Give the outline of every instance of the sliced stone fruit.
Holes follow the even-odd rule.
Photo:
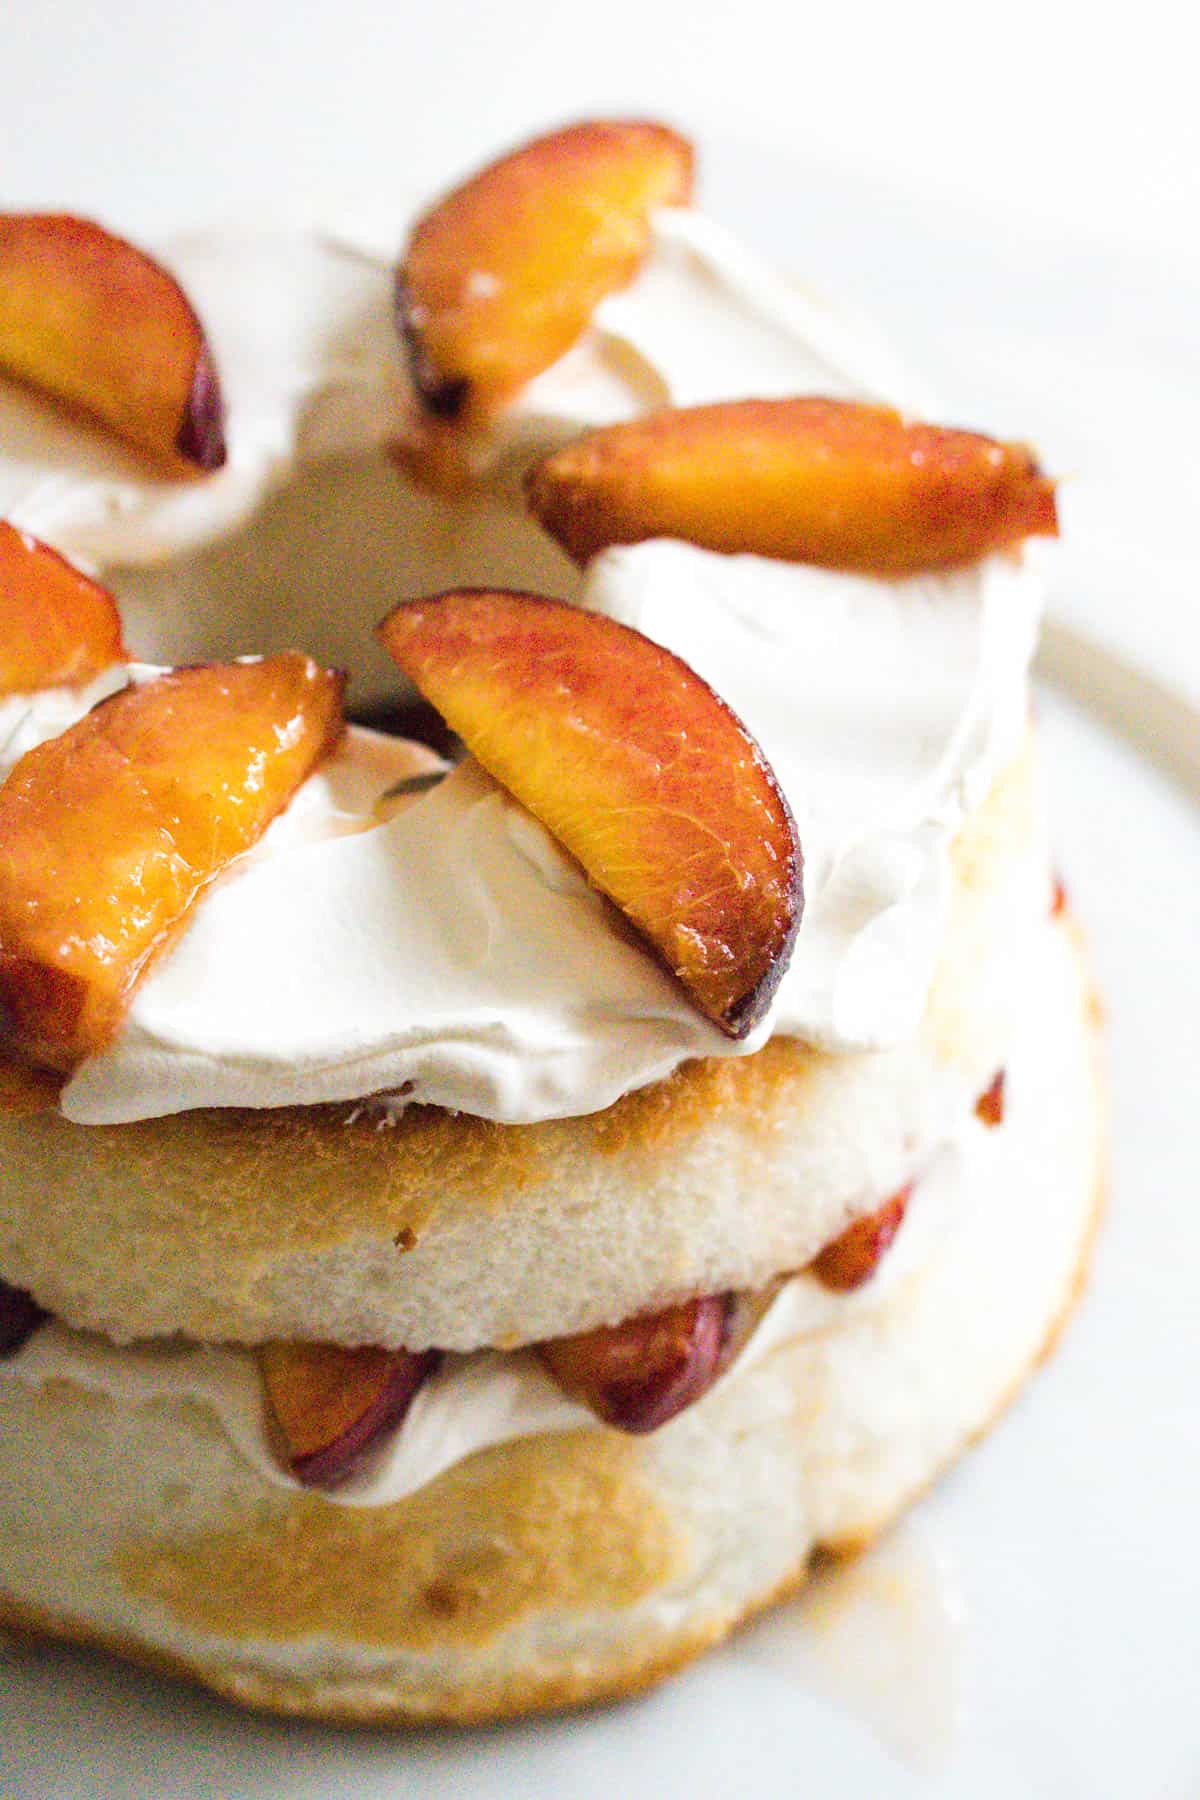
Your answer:
[[[534,140],[485,168],[433,207],[415,226],[397,277],[397,312],[417,388],[429,412],[441,418],[483,420],[567,350],[581,334],[601,298],[631,281],[647,249],[652,208],[685,203],[691,193],[693,152],[686,140],[661,124],[638,121],[595,121],[575,124]]]
[[[543,1363],[566,1393],[584,1403],[604,1422],[627,1433],[643,1434],[655,1431],[703,1395],[724,1367],[732,1301],[731,1295],[716,1295],[694,1300],[642,1317],[537,1345]]]
[[[5,1054],[0,1054],[0,1116],[19,1117],[52,1109],[57,1105],[65,1078],[60,1073],[31,1068],[11,1060]]]
[[[64,733],[23,756],[0,788],[0,1036],[5,1052],[29,1063],[64,1070],[106,1045],[119,1025],[132,990],[154,957],[171,941],[204,888],[227,864],[255,842],[342,731],[342,679],[297,652],[275,657],[181,669],[116,694]]]
[[[66,214],[0,213],[0,368],[57,400],[78,408],[131,444],[180,472],[213,471],[225,462],[222,397],[215,364],[201,323],[178,282],[147,254],[92,221]]]
[[[745,1036],[762,1017],[789,959],[802,909],[801,853],[791,814],[762,752],[730,709],[683,661],[627,626],[557,601],[512,592],[476,590],[403,603],[380,625],[380,637],[391,655],[477,758],[579,861],[594,885],[611,898],[680,982],[699,1010],[731,1037]]]
[[[0,1356],[14,1354],[48,1315],[40,1305],[27,1292],[0,1279]]]
[[[62,685],[84,683],[115,663],[127,660],[119,614],[113,596],[52,548],[6,522],[0,520],[0,697]]]
[[[293,1475],[308,1486],[332,1487],[349,1478],[370,1448],[401,1423],[415,1395],[438,1361],[436,1352],[415,1353],[376,1347],[348,1348],[332,1344],[275,1342],[262,1345],[258,1354],[268,1406]]]
[[[811,1265],[811,1272],[827,1287],[836,1291],[850,1291],[861,1286],[873,1276],[883,1256],[893,1241],[903,1220],[912,1190],[911,1183],[901,1189],[873,1213],[860,1219],[824,1248]]]
[[[528,502],[543,525],[581,565],[606,547],[671,536],[723,553],[748,553],[853,572],[908,576],[964,564],[1035,534],[1057,534],[1055,491],[1027,448],[958,430],[912,422],[890,408],[817,398],[730,402],[661,412],[640,420],[591,432],[548,456],[527,475]]]
[[[977,1099],[974,1110],[979,1121],[989,1128],[995,1128],[1003,1122],[1005,1114],[1005,1071],[1002,1067],[997,1072],[988,1087]]]

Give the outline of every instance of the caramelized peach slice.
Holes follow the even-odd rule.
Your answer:
[[[14,1354],[47,1316],[43,1308],[24,1290],[13,1286],[0,1279],[0,1356]]]
[[[861,1286],[873,1276],[884,1254],[890,1246],[903,1220],[912,1189],[911,1183],[901,1189],[873,1213],[857,1221],[822,1250],[811,1266],[811,1270],[827,1287],[837,1291],[849,1291]]]
[[[0,788],[0,1015],[6,1049],[26,1061],[65,1070],[106,1044],[117,1028],[134,985],[155,955],[169,943],[202,890],[223,867],[253,844],[340,733],[342,680],[296,652],[271,658],[178,670],[113,696],[65,733],[27,753]]]
[[[688,142],[659,123],[612,121],[577,124],[538,138],[481,171],[428,212],[414,229],[397,282],[397,308],[418,389],[429,411],[440,417],[483,419],[563,354],[583,331],[601,297],[631,281],[647,249],[651,209],[688,201],[694,156]]]
[[[307,1485],[330,1487],[349,1477],[365,1453],[386,1432],[399,1426],[424,1379],[436,1364],[436,1352],[417,1353],[373,1347],[349,1348],[323,1343],[267,1343],[259,1349],[259,1360],[268,1404],[292,1472]]]
[[[57,1105],[64,1079],[61,1074],[39,1069],[34,1069],[12,1061],[0,1053],[0,1116],[19,1117],[50,1109]]]
[[[223,409],[216,369],[202,325],[176,280],[148,255],[93,222],[64,214],[0,214],[0,369],[85,412],[136,447],[165,462],[210,472],[224,464]]]
[[[541,1343],[537,1348],[544,1363],[564,1391],[583,1402],[605,1422],[625,1432],[640,1434],[654,1431],[702,1396],[722,1369],[732,1297],[723,1295],[701,1298],[613,1326]]]
[[[995,1128],[1003,1122],[1005,1111],[1005,1071],[1002,1067],[996,1074],[986,1090],[977,1099],[974,1110],[979,1121],[989,1128]]]
[[[112,595],[47,545],[0,520],[0,697],[62,684],[84,683],[112,664],[127,659],[117,607]]]
[[[555,835],[649,942],[703,1013],[731,1036],[745,1036],[763,1014],[791,953],[802,905],[800,848],[789,809],[759,748],[724,702],[681,660],[627,626],[554,600],[501,591],[464,591],[399,605],[379,628],[385,647],[483,765]]]
[[[1054,488],[1026,449],[963,431],[910,422],[889,408],[816,398],[731,402],[665,412],[588,434],[550,455],[526,478],[529,502],[540,521],[578,563],[606,547],[667,536],[720,552],[747,553],[853,571],[901,577],[967,563],[1033,534],[1057,534]]]

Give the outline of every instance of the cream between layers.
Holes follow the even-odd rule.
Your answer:
[[[984,1143],[978,1173],[987,1187],[925,1263],[876,1307],[780,1345],[652,1436],[634,1442],[595,1427],[483,1451],[394,1509],[341,1507],[267,1482],[205,1406],[107,1401],[64,1380],[39,1389],[0,1379],[0,1612],[11,1623],[179,1662],[184,1672],[241,1701],[343,1721],[489,1717],[632,1691],[726,1634],[742,1616],[800,1578],[813,1545],[852,1545],[877,1532],[993,1420],[1047,1344],[1078,1286],[1098,1199],[1100,1118],[1085,983],[1068,930],[1043,930],[1057,945],[1039,971],[1024,1042],[1037,1045],[1037,1074],[1014,1053],[1010,1118]]]
[[[667,404],[807,391],[889,399],[921,409],[928,400],[872,334],[796,290],[724,230],[695,212],[667,209],[655,216],[647,259],[631,287],[602,301],[580,343],[531,384],[473,450],[482,486],[453,499],[417,489],[404,478],[386,451],[412,401],[393,320],[392,279],[386,250],[379,258],[316,237],[237,233],[196,234],[169,242],[162,255],[192,297],[213,341],[227,406],[229,463],[214,476],[176,482],[157,479],[144,462],[16,386],[0,379],[0,512],[85,564],[122,570],[116,580],[130,642],[148,659],[167,664],[302,645],[322,661],[354,671],[356,703],[394,695],[400,681],[370,639],[372,625],[397,599],[464,583],[508,585],[575,597],[578,573],[513,500],[516,478],[532,459],[582,430]]]
[[[637,622],[712,678],[770,755],[798,820],[805,858],[806,912],[794,956],[764,1027],[740,1046],[709,1025],[542,828],[472,762],[461,766],[436,789],[373,829],[356,770],[370,747],[379,780],[389,747],[358,733],[248,858],[204,897],[177,944],[137,990],[123,1032],[110,1050],[84,1063],[64,1092],[63,1112],[78,1123],[115,1123],[207,1106],[278,1107],[391,1094],[513,1124],[598,1111],[696,1056],[745,1055],[776,1031],[840,1051],[887,1046],[917,1029],[942,936],[949,889],[949,847],[963,819],[1017,752],[1025,726],[1026,677],[1041,589],[1025,560],[1003,557],[953,575],[891,584],[751,558],[728,558],[665,541],[605,554],[591,568],[584,601]],[[1045,875],[1035,856],[1028,872],[1028,916],[1035,916]]]
[[[356,1474],[326,1495],[332,1502],[354,1506],[386,1506],[421,1488],[456,1463],[481,1450],[525,1436],[595,1426],[594,1414],[562,1392],[532,1349],[449,1354],[418,1394],[403,1423]],[[39,1328],[18,1353],[0,1361],[0,1378],[37,1388],[57,1381],[125,1403],[192,1402],[217,1416],[228,1438],[267,1481],[299,1492],[301,1488],[271,1444],[258,1361],[250,1349],[180,1340],[126,1345],[52,1321]],[[946,1234],[971,1230],[974,1216],[995,1197],[981,1173],[989,1164],[985,1128],[970,1114],[922,1172],[900,1231],[874,1277],[858,1291],[833,1293],[812,1274],[802,1273],[783,1283],[721,1382],[731,1384],[782,1345],[830,1331],[884,1304],[897,1286],[921,1272]]]

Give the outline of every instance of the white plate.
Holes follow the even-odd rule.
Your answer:
[[[1200,1791],[1200,1562],[1195,1549],[1200,1506],[1200,1308],[1194,1299],[1200,1256],[1200,1105],[1182,1098],[1200,1061],[1200,973],[1194,916],[1200,888],[1200,792],[1155,766],[1150,750],[1184,766],[1200,741],[1200,721],[1185,713],[1180,741],[1148,715],[1144,689],[1116,664],[1095,703],[1124,705],[1132,741],[1118,737],[1078,700],[1043,692],[1040,709],[1055,792],[1062,868],[1093,938],[1099,977],[1112,1011],[1114,1194],[1090,1289],[1056,1356],[990,1438],[877,1550],[643,1700],[585,1715],[490,1731],[397,1737],[260,1722],[179,1687],[82,1653],[36,1648],[0,1652],[0,1792],[17,1800],[355,1800],[461,1794],[509,1800],[544,1794],[646,1796],[750,1793],[889,1800],[892,1796],[1192,1800]],[[1147,716],[1153,742],[1136,741]]]

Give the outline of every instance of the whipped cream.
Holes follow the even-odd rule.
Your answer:
[[[602,300],[579,343],[533,381],[471,449],[479,483],[454,497],[425,491],[406,480],[388,448],[414,402],[393,319],[391,257],[305,234],[197,233],[167,242],[160,254],[193,299],[211,337],[226,403],[230,461],[217,474],[171,482],[115,440],[0,378],[0,512],[89,566],[107,569],[121,603],[128,639],[147,660],[167,664],[301,646],[327,664],[352,670],[351,703],[383,702],[405,685],[373,640],[373,625],[397,600],[460,585],[504,585],[576,599],[581,577],[518,501],[519,478],[532,461],[588,427],[633,417],[665,404],[810,392],[888,400],[927,412],[929,398],[866,326],[792,286],[720,226],[688,208],[655,213],[647,255],[631,286]]]
[[[554,1431],[598,1428],[594,1414],[559,1388],[533,1349],[447,1354],[419,1391],[399,1429],[386,1436],[352,1477],[323,1494],[337,1505],[374,1507],[395,1503],[474,1453],[512,1440]],[[261,1375],[253,1349],[175,1340],[118,1346],[101,1336],[48,1321],[14,1355],[0,1359],[0,1376],[35,1388],[57,1380],[126,1403],[168,1402],[198,1405],[214,1416],[241,1455],[273,1486],[302,1490],[273,1447]],[[871,1279],[857,1290],[836,1293],[807,1271],[782,1282],[718,1384],[723,1389],[781,1348],[802,1338],[836,1330],[841,1324],[877,1308],[932,1259],[947,1234],[961,1230],[985,1202],[971,1178],[986,1151],[983,1128],[971,1118],[935,1156],[916,1185],[898,1235]]]
[[[94,428],[12,381],[0,379],[0,514],[90,566],[153,562],[209,542],[248,518],[299,461],[365,450],[395,435],[404,380],[386,270],[354,250],[312,236],[233,233],[180,236],[156,252],[179,281],[200,316],[211,344],[225,402],[228,457],[225,467],[210,475],[170,480],[100,427]]]
[[[892,582],[748,556],[724,556],[670,539],[606,551],[592,563],[582,602],[668,646],[716,689],[750,729],[770,761],[795,817],[804,855],[805,910],[797,947],[773,1006],[772,1029],[834,1050],[878,1049],[910,1035],[919,1022],[940,944],[949,892],[948,847],[966,815],[980,803],[1025,736],[1028,676],[1043,604],[1037,549],[993,557],[962,570]]]
[[[60,735],[81,719],[100,701],[124,686],[128,678],[126,664],[113,664],[86,684],[57,686],[33,692],[0,697],[0,781],[4,778],[19,759],[38,745]]]
[[[601,299],[583,336],[557,363],[530,382],[474,449],[479,468],[492,472],[522,470],[535,458],[587,428],[620,422],[666,406],[692,406],[725,399],[774,398],[807,393],[836,398],[885,400],[911,412],[930,412],[930,391],[907,370],[867,321],[836,308],[787,279],[719,224],[691,208],[664,208],[653,213],[647,254],[632,284]]]
[[[949,893],[949,846],[963,818],[1015,753],[1025,730],[1026,676],[1039,613],[1040,583],[1025,556],[993,558],[966,571],[900,582],[857,578],[663,541],[605,553],[591,566],[583,602],[634,624],[684,656],[729,699],[771,758],[797,819],[805,857],[806,909],[793,957],[766,1022],[745,1043],[732,1043],[704,1018],[555,841],[473,761],[386,822],[360,804],[357,829],[346,829],[347,805],[334,797],[369,749],[378,780],[390,754],[405,774],[409,748],[355,733],[245,861],[232,867],[198,904],[181,938],[138,988],[116,1043],[81,1066],[63,1093],[63,1112],[78,1123],[114,1123],[207,1106],[275,1107],[392,1095],[514,1124],[599,1111],[693,1057],[746,1055],[775,1031],[844,1051],[887,1046],[916,1029],[938,951]]]

